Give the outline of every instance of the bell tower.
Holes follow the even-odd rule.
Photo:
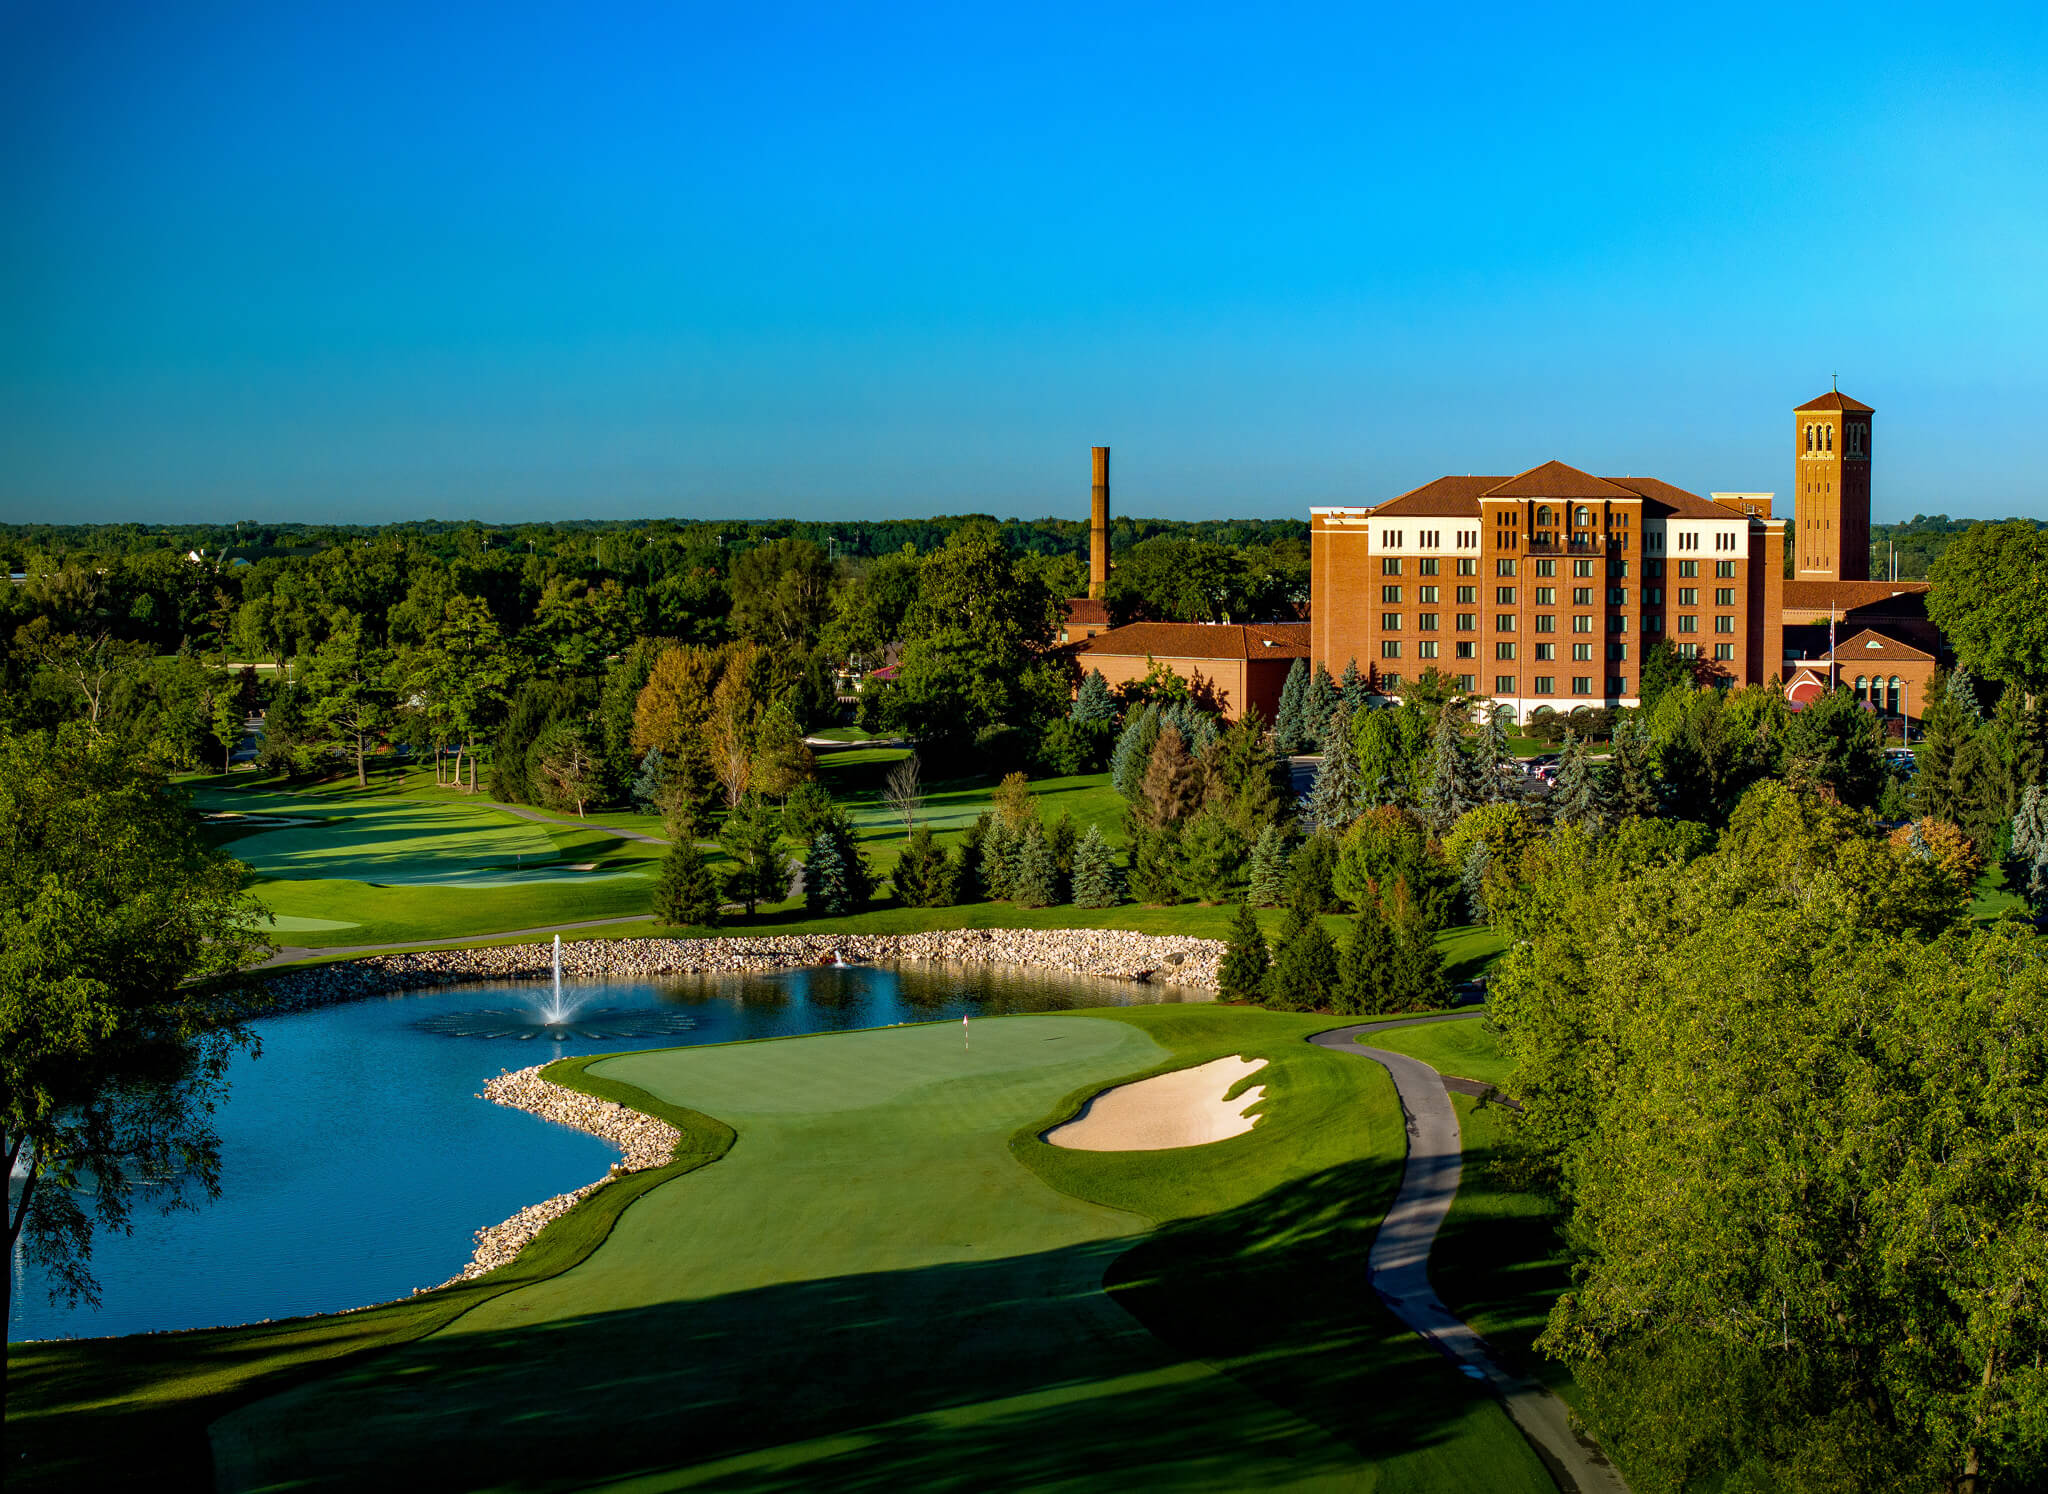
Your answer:
[[[1795,409],[1794,577],[1803,580],[1869,580],[1871,423],[1874,412],[1871,407],[1833,390]]]

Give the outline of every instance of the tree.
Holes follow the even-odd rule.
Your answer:
[[[720,922],[721,898],[717,883],[701,850],[693,839],[683,838],[672,843],[665,856],[655,894],[653,909],[656,920],[663,925],[714,927]]]
[[[1334,893],[1354,908],[1373,896],[1383,896],[1398,880],[1425,909],[1433,922],[1442,922],[1458,889],[1456,871],[1431,840],[1427,826],[1416,815],[1394,806],[1383,806],[1361,817],[1340,841],[1332,876]],[[1492,837],[1506,847],[1515,836],[1503,825]],[[1490,806],[1470,812],[1466,818],[1495,810]]]
[[[1245,884],[1245,869],[1250,846],[1246,836],[1231,820],[1212,806],[1197,813],[1186,823],[1180,836],[1179,857],[1180,890],[1185,897],[1211,905],[1241,894]]]
[[[817,767],[816,758],[804,741],[802,730],[789,706],[779,703],[765,710],[759,720],[749,773],[751,783],[758,791],[771,798],[786,799],[799,785],[815,780]]]
[[[1435,942],[1436,924],[1420,902],[1411,896],[1405,880],[1396,880],[1386,901],[1386,921],[1392,932],[1390,1009],[1400,1011],[1428,1010],[1446,1004],[1450,992],[1441,954]]]
[[[1159,906],[1171,905],[1180,901],[1186,880],[1182,868],[1179,826],[1173,825],[1157,828],[1147,828],[1141,824],[1133,829],[1129,852],[1130,864],[1127,882],[1130,893],[1139,902]]]
[[[1612,751],[1603,788],[1611,813],[1616,820],[1652,817],[1657,811],[1657,796],[1651,770],[1649,732],[1638,714],[1630,713],[1615,725],[1612,741]]]
[[[1952,771],[1958,750],[1971,734],[1968,719],[1945,688],[1930,688],[1922,720],[1922,738],[1915,752],[1915,769],[1912,798],[1918,814],[1939,819],[1953,819]]]
[[[1309,1011],[1329,1003],[1340,989],[1342,978],[1339,955],[1335,944],[1317,917],[1292,908],[1266,984],[1266,1004],[1280,1010]]]
[[[1560,756],[1559,768],[1549,799],[1551,814],[1554,822],[1579,826],[1596,835],[1607,821],[1600,778],[1590,760],[1587,744],[1568,729]]]
[[[1253,847],[1247,875],[1246,901],[1258,907],[1278,907],[1285,901],[1290,857],[1285,835],[1278,823],[1269,823],[1261,830]]]
[[[1203,785],[1200,767],[1188,751],[1179,727],[1169,724],[1161,728],[1153,747],[1141,785],[1141,811],[1148,826],[1155,829],[1178,825],[1192,816],[1203,800]]]
[[[1970,727],[1980,726],[1985,718],[1975,681],[1966,665],[1960,664],[1946,676],[1945,695],[1956,707]]]
[[[2011,849],[2006,868],[2007,887],[2023,898],[2038,919],[2048,915],[2048,791],[2037,783],[2025,789],[2010,828]]]
[[[1955,753],[1948,775],[1948,806],[1951,819],[1969,835],[1987,859],[1998,853],[2000,834],[2009,821],[2009,809],[2014,797],[2008,769],[1986,732],[1979,731],[1961,743]]]
[[[782,803],[782,817],[785,831],[792,840],[800,844],[807,844],[821,827],[838,812],[829,792],[814,779],[798,785]]]
[[[836,840],[822,828],[809,843],[804,869],[804,890],[806,911],[812,915],[842,916],[853,910],[853,904],[846,864]]]
[[[935,841],[929,825],[918,825],[908,836],[892,875],[892,883],[897,899],[907,907],[932,908],[951,906],[958,896],[959,864]]]
[[[742,904],[748,916],[753,916],[759,903],[780,901],[789,894],[790,877],[787,863],[778,846],[780,827],[772,808],[758,796],[746,796],[728,812],[718,839],[733,864],[726,876],[725,899]]]
[[[1117,715],[1117,705],[1099,668],[1089,670],[1084,677],[1077,693],[1070,712],[1071,720],[1082,723],[1113,723]]]
[[[1480,801],[1473,779],[1473,767],[1464,740],[1463,711],[1446,705],[1440,711],[1430,747],[1428,784],[1424,794],[1425,816],[1431,828],[1439,833],[1446,831],[1467,811]]]
[[[1329,728],[1341,700],[1337,685],[1320,661],[1312,673],[1303,702],[1302,730],[1305,741],[1312,751],[1327,750]]]
[[[1042,827],[1035,820],[1020,830],[1011,892],[1012,900],[1021,908],[1038,908],[1049,906],[1059,901],[1058,872],[1056,860]]]
[[[1845,689],[1836,689],[1807,704],[1788,724],[1784,740],[1785,773],[1827,786],[1843,803],[1864,808],[1875,806],[1886,775],[1883,728],[1880,719]]]
[[[1271,964],[1271,954],[1257,921],[1248,905],[1240,904],[1231,925],[1226,949],[1218,968],[1218,993],[1223,1000],[1242,1003],[1259,1001]]]
[[[1287,874],[1287,905],[1308,907],[1317,912],[1335,911],[1338,902],[1334,881],[1338,860],[1338,840],[1333,834],[1319,831],[1306,837],[1295,850]]]
[[[732,625],[737,633],[761,645],[792,653],[808,653],[831,611],[832,564],[823,551],[809,540],[788,536],[746,549],[737,556],[731,568]]]
[[[1986,676],[2038,695],[2048,688],[2048,582],[2048,532],[2022,519],[1974,526],[1949,542],[1930,569],[1927,611],[1961,661]]]
[[[132,764],[111,738],[93,733],[90,722],[0,737],[0,1141],[11,1178],[6,1243],[10,1258],[18,1245],[65,1300],[97,1300],[89,1261],[96,1232],[126,1229],[140,1184],[165,1207],[218,1191],[219,1153],[210,1113],[225,1092],[228,1059],[249,1041],[250,993],[235,977],[270,949],[261,932],[264,911],[241,891],[244,868],[208,843],[164,778]],[[0,1291],[0,1313],[8,1308],[13,1278]]]
[[[1097,826],[1091,824],[1080,837],[1075,848],[1072,877],[1072,897],[1075,906],[1085,908],[1104,908],[1113,906],[1121,900],[1123,893],[1121,876],[1113,852]]]
[[[549,726],[535,742],[533,753],[534,768],[545,785],[544,799],[552,805],[573,808],[580,819],[584,818],[584,806],[594,796],[598,783],[598,762],[591,748],[584,727],[565,719]]]
[[[1340,705],[1325,736],[1324,751],[1313,786],[1304,805],[1303,820],[1309,830],[1341,834],[1367,807],[1366,785],[1362,783],[1355,752],[1349,707]]]
[[[659,748],[651,748],[644,754],[630,793],[632,807],[639,813],[652,815],[660,812],[659,798],[665,779],[665,761]]]
[[[366,761],[369,741],[387,725],[389,718],[387,674],[391,663],[390,653],[367,642],[363,617],[345,613],[335,619],[330,637],[301,665],[300,680],[308,694],[308,719],[348,745],[353,754],[358,787],[367,787]]]
[[[1388,925],[1376,887],[1360,898],[1358,915],[1342,956],[1339,1009],[1351,1015],[1377,1015],[1396,1010],[1396,980],[1397,942],[1393,929]]]
[[[1039,818],[1035,799],[1031,792],[1028,776],[1020,770],[1006,775],[993,793],[991,802],[996,818],[1008,831],[1017,832],[1028,826],[1037,824]]]
[[[1643,650],[1638,690],[1639,708],[1644,712],[1650,712],[1666,692],[1674,688],[1691,688],[1694,672],[1691,662],[1680,657],[1675,646],[1667,638],[1659,636]]]
[[[1371,691],[1368,679],[1360,670],[1354,657],[1348,661],[1339,684],[1339,692],[1343,708],[1352,715],[1367,708]]]
[[[1414,701],[1405,700],[1396,707],[1364,711],[1353,718],[1352,736],[1359,777],[1367,804],[1413,804],[1416,800],[1417,765],[1427,744],[1422,710]]]
[[[1218,810],[1245,836],[1254,836],[1279,818],[1289,797],[1284,767],[1270,748],[1261,718],[1254,706],[1226,728],[1201,754],[1202,777],[1209,806]]]
[[[239,744],[246,728],[246,713],[238,690],[228,681],[223,680],[213,691],[210,703],[210,725],[222,752],[222,770],[224,774],[231,770],[234,750]]]
[[[824,635],[822,646],[860,671],[882,664],[891,645],[903,638],[905,620],[918,592],[919,561],[914,547],[907,545],[895,553],[881,556],[849,580],[834,599],[833,618]]]
[[[1291,666],[1285,679],[1277,706],[1274,730],[1274,751],[1283,758],[1301,754],[1307,747],[1304,716],[1308,686],[1308,670],[1305,661],[1298,659]]]
[[[718,653],[710,648],[671,646],[657,655],[636,699],[631,741],[636,751],[659,750],[674,757],[686,741],[702,737],[710,718],[712,694],[720,674]]]
[[[1142,799],[1144,776],[1160,731],[1159,707],[1148,704],[1128,714],[1111,755],[1110,773],[1112,786],[1126,800],[1136,804]]]

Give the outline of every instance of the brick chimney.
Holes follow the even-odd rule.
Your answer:
[[[1103,598],[1110,567],[1109,511],[1109,470],[1110,448],[1106,446],[1092,447],[1093,469],[1090,545],[1090,562],[1088,596],[1095,599]]]

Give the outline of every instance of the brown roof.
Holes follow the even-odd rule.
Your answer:
[[[1832,608],[1844,611],[1871,607],[1896,600],[1901,608],[1917,614],[1922,604],[1918,601],[1931,589],[1929,583],[1908,581],[1786,580],[1783,584],[1781,603],[1786,610],[1824,611]]]
[[[1744,517],[1741,511],[1657,479],[1630,476],[1610,480],[1617,485],[1629,489],[1646,501],[1646,517],[1719,518]]]
[[[1500,498],[1539,498],[1607,501],[1624,500],[1637,495],[1610,482],[1555,460],[1551,460],[1497,484],[1487,490],[1484,496]]]
[[[1370,511],[1373,518],[1406,516],[1479,518],[1481,514],[1479,498],[1487,489],[1505,480],[1499,476],[1444,476],[1378,505]]]
[[[1093,598],[1072,598],[1065,601],[1066,621],[1069,626],[1086,625],[1106,626],[1110,621],[1105,601]]]
[[[1804,411],[1817,410],[1873,413],[1873,408],[1842,394],[1837,389],[1795,408],[1795,413]]]
[[[1860,661],[1885,662],[1933,662],[1933,655],[1872,629],[1863,629],[1847,640],[1838,641],[1834,654],[1834,661],[1838,668],[1852,667]]]
[[[1275,623],[1248,625],[1134,622],[1075,644],[1077,654],[1205,659],[1306,658],[1309,653],[1309,625],[1305,623]]]

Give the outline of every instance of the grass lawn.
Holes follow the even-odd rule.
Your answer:
[[[1977,921],[1991,921],[2008,911],[2024,911],[2025,901],[2016,893],[2007,888],[2003,866],[1993,861],[1978,878],[1968,916]]]
[[[737,1133],[718,1165],[654,1179],[628,1210],[596,1216],[609,1188],[541,1237],[598,1238],[485,1297],[497,1279],[367,1314],[130,1342],[134,1355],[84,1343],[36,1346],[13,1355],[41,1446],[68,1450],[71,1486],[106,1472],[85,1458],[147,1460],[153,1484],[187,1484],[196,1428],[245,1400],[213,1426],[220,1488],[361,1486],[403,1469],[409,1486],[480,1488],[1313,1488],[1549,1490],[1549,1480],[1497,1406],[1357,1296],[1373,1226],[1398,1177],[1405,1132],[1384,1072],[1301,1040],[1329,1020],[1223,1007],[1158,1007],[985,1020],[965,1048],[956,1026],[936,1025],[575,1061],[591,1086],[625,1085],[689,1123],[707,1155]],[[1214,1147],[1138,1158],[1056,1153],[1035,1138],[1102,1085],[1233,1051],[1270,1058],[1261,1126]]]
[[[1468,1019],[1406,1028],[1366,1035],[1366,1045],[1406,1054],[1432,1066],[1444,1074],[1497,1085],[1504,1082],[1513,1065],[1501,1054],[1498,1041],[1483,1016],[1476,1014]]]

